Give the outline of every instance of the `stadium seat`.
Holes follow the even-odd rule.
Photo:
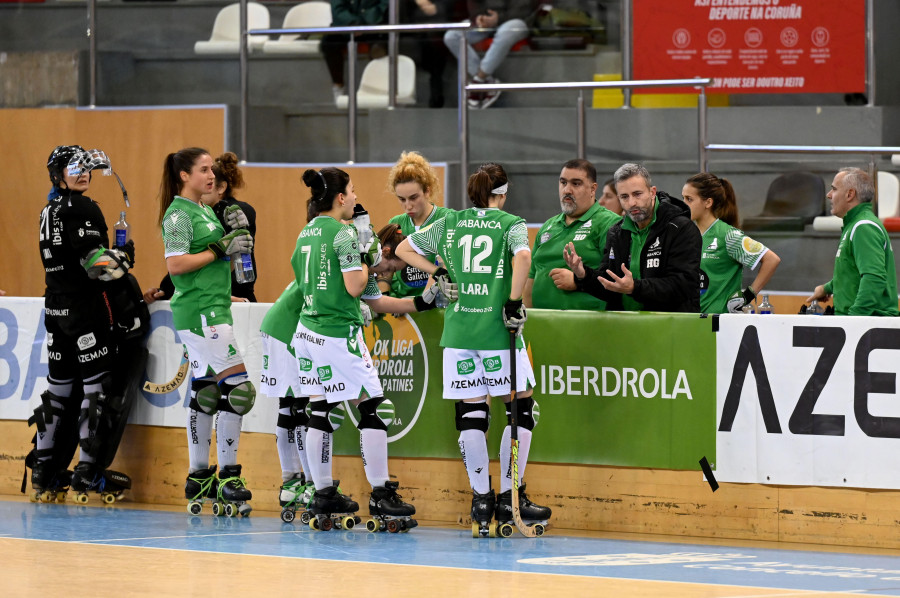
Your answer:
[[[211,36],[209,40],[196,42],[194,48],[196,54],[238,54],[240,50],[240,3],[234,3],[226,6],[219,11],[214,22]],[[263,5],[256,2],[249,2],[247,10],[248,22],[248,29],[262,29],[269,28],[270,24],[269,10]],[[249,50],[260,50],[269,37],[262,35],[249,36]]]
[[[900,230],[900,206],[900,179],[891,172],[878,171],[878,189],[877,196],[878,216],[885,224],[886,228],[889,220],[898,220],[896,224],[892,222],[892,226],[897,226],[896,230]],[[813,222],[813,230],[835,232],[841,230],[843,224],[842,219],[832,215],[816,217]]]
[[[357,92],[357,107],[361,109],[386,108],[388,104],[388,89],[389,57],[385,56],[370,61],[363,72]],[[414,60],[404,55],[397,55],[397,104],[411,105],[416,103],[415,87],[416,73]],[[343,95],[338,97],[336,104],[339,109],[346,109],[349,104],[349,95]]]
[[[746,218],[741,225],[744,231],[802,231],[806,225],[812,223],[816,216],[823,215],[826,193],[824,181],[820,176],[809,172],[791,172],[779,176],[770,184],[762,213],[755,217]]]
[[[285,16],[283,28],[327,27],[332,23],[331,6],[329,2],[318,0],[311,0],[292,7]],[[263,46],[264,53],[271,54],[289,54],[294,55],[319,53],[320,39],[303,39],[297,34],[283,34],[276,40],[267,40]]]

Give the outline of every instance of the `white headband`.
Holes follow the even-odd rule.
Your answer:
[[[502,195],[507,193],[508,187],[508,182],[501,186],[494,189],[490,192],[494,195]]]

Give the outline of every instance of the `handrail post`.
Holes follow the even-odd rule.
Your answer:
[[[96,29],[96,0],[88,0],[88,24],[87,35],[89,43],[89,106],[93,108],[96,104],[97,72],[97,52]]]
[[[579,89],[579,93],[577,101],[577,157],[580,159],[586,159],[586,125],[584,91],[583,89]]]
[[[465,199],[468,177],[469,150],[468,145],[469,140],[468,123],[468,108],[466,88],[467,80],[467,57],[468,45],[467,35],[465,31],[460,37],[459,46],[458,73],[458,100],[459,104],[458,129],[460,149],[460,181],[461,199],[460,209],[466,206]]]
[[[398,33],[393,31],[388,34],[388,52],[389,60],[388,83],[388,109],[392,110],[396,108],[396,101],[398,82],[398,70],[397,66],[398,44],[399,37]],[[395,25],[398,23],[398,0],[390,0],[389,5],[389,25]]]
[[[705,87],[701,87],[698,99],[698,120],[699,172],[708,172],[708,153],[706,148],[708,135],[708,124],[707,119],[708,115],[707,108],[707,99],[705,91]]]
[[[875,37],[874,33],[875,29],[875,25],[873,0],[866,0],[866,86],[867,106],[871,107],[875,105],[876,82],[875,77]]]
[[[240,120],[241,155],[240,159],[244,161],[249,160],[248,149],[248,123],[249,89],[248,56],[249,47],[248,20],[248,0],[240,0],[240,37],[239,60],[240,94],[241,101]]]
[[[622,31],[621,33],[622,55],[622,79],[629,82],[632,78],[632,55],[633,51],[632,20],[632,0],[623,0],[621,5],[622,9],[621,22]],[[632,107],[632,92],[631,88],[627,87],[623,89],[623,108],[627,109]]]
[[[357,35],[351,31],[348,43],[348,77],[347,88],[349,96],[348,99],[348,122],[349,164],[354,164],[357,160],[357,134],[356,130],[357,124],[356,64],[357,58],[357,45],[355,37]]]

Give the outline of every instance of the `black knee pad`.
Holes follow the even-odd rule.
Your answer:
[[[328,415],[337,405],[336,403],[329,403],[324,400],[310,401],[311,415],[308,422],[308,427],[322,431],[326,433],[331,433],[335,430],[330,423]]]
[[[217,411],[221,392],[213,377],[193,378],[191,384],[189,407],[194,410],[210,415],[214,415]]]
[[[306,412],[306,406],[309,402],[309,397],[283,397],[279,399],[279,410],[286,409],[290,411],[287,415],[279,412],[276,425],[278,428],[291,429],[307,425],[309,420],[309,416]]]
[[[487,402],[473,403],[468,403],[461,401],[457,401],[455,406],[456,408],[456,415],[455,422],[457,431],[472,430],[479,430],[483,432],[487,432],[490,424],[490,414]],[[483,412],[484,417],[464,417],[468,413]]]
[[[307,406],[310,401],[309,397],[294,397],[292,405],[290,407],[292,415],[296,418],[296,422],[295,426],[308,426],[308,424],[310,417],[307,411]]]
[[[517,426],[529,430],[533,430],[536,424],[533,414],[533,408],[535,403],[532,397],[522,398],[517,397],[515,403],[517,410]],[[511,403],[505,403],[508,425],[512,425],[512,413],[510,407]]]
[[[382,396],[368,399],[359,403],[358,408],[360,412],[360,420],[357,426],[359,430],[368,429],[373,429],[387,431],[387,425],[380,419],[376,413],[378,406],[386,399]]]

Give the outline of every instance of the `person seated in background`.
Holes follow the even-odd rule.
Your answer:
[[[599,204],[619,216],[623,216],[623,210],[620,202],[616,194],[614,179],[610,178],[603,183],[602,191],[597,200]]]
[[[429,95],[428,106],[432,108],[443,108],[445,100],[444,96],[443,73],[450,54],[443,42],[443,32],[424,32],[400,35],[400,53],[412,57],[418,67],[429,74]],[[452,0],[405,0],[399,4],[399,22],[406,24],[446,23],[451,18]]]
[[[474,31],[448,30],[444,36],[444,42],[452,54],[459,60],[459,45],[463,35],[467,35],[468,48],[467,55],[467,73],[473,83],[499,83],[498,79],[493,75],[514,45],[530,35],[530,29],[525,20],[534,14],[535,3],[531,0],[468,0],[469,19],[474,27],[481,29],[493,29],[494,31]],[[469,107],[475,109],[487,108],[495,103],[501,94],[500,90],[471,93],[467,99]],[[472,45],[492,37],[492,44],[481,58]]]
[[[331,0],[332,18],[331,27],[377,25],[387,24],[388,18],[389,0]],[[331,77],[333,97],[336,104],[338,97],[345,95],[344,58],[350,36],[346,34],[327,34],[322,37],[320,47]],[[384,35],[356,35],[356,41],[370,43],[369,59],[376,59],[385,56]]]

